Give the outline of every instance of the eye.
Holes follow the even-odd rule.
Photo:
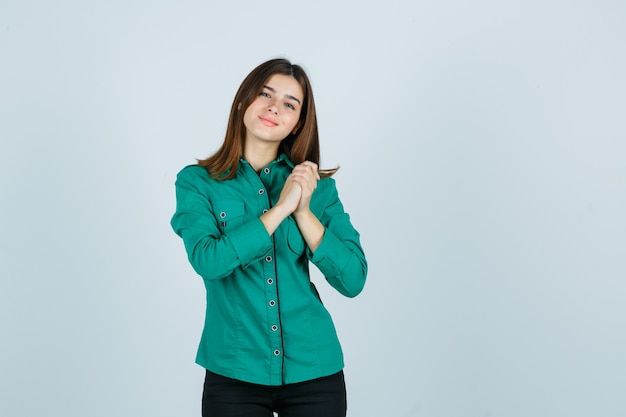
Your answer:
[[[270,98],[270,94],[264,91],[259,94],[259,95],[263,97]]]
[[[293,104],[289,103],[285,103],[285,106],[290,109],[293,110],[295,110],[295,106],[294,108]]]

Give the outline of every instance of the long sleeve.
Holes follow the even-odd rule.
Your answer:
[[[325,228],[325,233],[321,243],[314,253],[307,251],[310,261],[317,266],[330,284],[343,295],[353,297],[361,292],[365,283],[367,272],[367,263],[364,252],[360,243],[360,236],[351,223],[349,216],[345,211],[338,195],[334,180],[330,178],[319,182],[329,189],[323,194],[328,196],[318,217]],[[314,213],[318,207],[313,208]]]
[[[246,268],[249,264],[262,258],[272,247],[272,241],[259,218],[248,218],[244,223],[243,202],[223,200],[219,193],[219,187],[213,186],[204,168],[196,166],[188,166],[178,174],[176,182],[176,211],[171,220],[171,225],[176,233],[183,239],[188,258],[195,271],[206,280],[220,279],[229,276],[238,267]],[[215,206],[219,204],[223,205],[216,214]],[[226,226],[220,229],[221,219]],[[211,191],[217,194],[212,196]]]

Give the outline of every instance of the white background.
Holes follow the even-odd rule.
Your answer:
[[[182,243],[168,226],[174,207],[174,178],[180,168],[212,153],[221,142],[231,101],[240,82],[256,64],[280,55],[304,66],[312,79],[319,113],[323,167],[342,165],[336,177],[342,199],[360,233],[371,266],[366,289],[355,300],[336,295],[316,272],[314,278],[335,320],[345,353],[350,416],[439,417],[606,417],[626,415],[626,3],[617,0],[559,1],[317,1],[313,2],[203,1],[55,1],[1,0],[0,11],[0,415],[8,417],[55,416],[72,417],[199,416],[203,370],[193,362],[204,315],[204,287],[187,262]]]

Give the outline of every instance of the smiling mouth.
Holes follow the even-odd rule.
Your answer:
[[[273,127],[278,125],[278,123],[267,117],[261,116],[259,118],[262,122],[262,123],[266,125],[266,126]]]

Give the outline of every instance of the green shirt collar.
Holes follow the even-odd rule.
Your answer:
[[[271,167],[273,165],[277,163],[283,163],[287,165],[288,165],[292,170],[295,166],[291,160],[289,159],[285,153],[281,153],[278,157],[267,165],[267,167]],[[242,162],[248,165],[250,164],[248,163],[250,162],[246,161],[242,156],[239,161]]]

